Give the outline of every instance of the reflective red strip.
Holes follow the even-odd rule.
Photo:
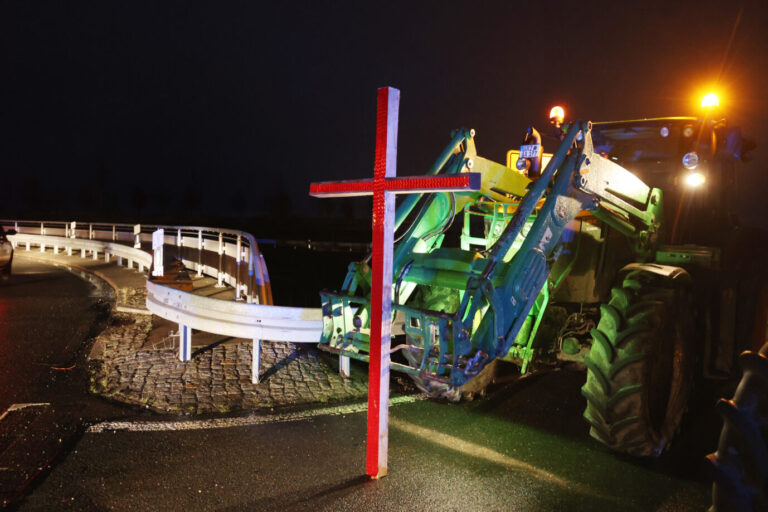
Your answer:
[[[450,191],[473,190],[477,188],[472,181],[472,175],[468,174],[448,175],[388,178],[384,179],[381,187],[382,191],[402,192],[407,191]],[[368,179],[364,180],[312,183],[310,187],[310,195],[315,196],[327,197],[349,195],[371,195],[374,190],[374,180]]]
[[[315,196],[329,196],[352,195],[371,195],[373,191],[373,180],[368,179],[366,180],[312,183],[310,186],[310,195]]]
[[[412,190],[424,190],[443,189],[464,190],[470,188],[470,176],[463,173],[463,175],[422,176],[411,178],[407,177],[391,178],[386,180],[386,189],[391,191]]]

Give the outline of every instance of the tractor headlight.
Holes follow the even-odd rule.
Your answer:
[[[687,174],[684,179],[685,185],[691,188],[696,188],[704,184],[706,180],[705,176],[701,173],[696,171],[692,171]]]
[[[684,155],[682,159],[682,163],[685,168],[690,170],[695,169],[699,162],[699,158],[696,152],[689,152]]]
[[[701,104],[701,108],[711,108],[719,106],[719,99],[716,93],[709,93],[702,97]]]

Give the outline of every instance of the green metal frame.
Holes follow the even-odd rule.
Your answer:
[[[393,256],[394,280],[393,315],[402,315],[409,343],[398,349],[410,351],[410,359],[420,361],[418,367],[394,365],[393,369],[417,375],[424,381],[460,388],[496,357],[515,361],[525,373],[536,356],[535,338],[547,307],[551,289],[555,289],[571,269],[579,252],[553,283],[549,282],[550,269],[562,252],[560,238],[568,223],[585,210],[633,240],[639,259],[651,260],[656,256],[662,217],[662,191],[650,188],[625,169],[593,152],[589,123],[576,122],[569,127],[560,146],[537,181],[531,181],[516,170],[477,156],[472,131],[459,130],[428,173],[480,172],[483,178],[481,191],[473,193],[435,194],[421,198],[409,195],[397,210],[396,227],[401,231]],[[322,292],[324,324],[320,348],[366,361],[369,346],[368,295],[370,290],[368,261],[352,263],[340,293]],[[456,290],[461,301],[457,311],[441,311],[413,307],[408,300],[418,285]],[[464,224],[461,235],[461,249],[442,248],[446,228],[463,212]],[[482,218],[486,232],[481,238],[469,232],[474,216]]]

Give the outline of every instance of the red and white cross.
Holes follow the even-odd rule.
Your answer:
[[[361,180],[311,183],[310,195],[317,197],[340,197],[373,195],[372,244],[372,276],[370,317],[369,380],[366,463],[366,473],[373,478],[385,476],[387,471],[389,384],[393,268],[392,267],[395,208],[395,194],[412,193],[479,190],[481,177],[479,173],[464,173],[451,175],[396,177],[397,137],[400,91],[390,87],[378,88],[377,103],[377,118],[374,178]]]

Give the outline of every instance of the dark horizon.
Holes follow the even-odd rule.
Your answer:
[[[461,2],[392,2],[377,4],[296,2],[262,7],[245,1],[212,6],[201,2],[136,3],[96,2],[81,3],[9,2],[0,7],[0,166],[4,179],[1,216],[23,218],[31,212],[46,212],[66,219],[78,215],[235,218],[305,216],[368,217],[364,201],[320,201],[307,196],[309,181],[360,178],[372,172],[376,87],[391,85],[402,90],[398,174],[422,174],[447,143],[452,128],[475,128],[479,154],[503,163],[507,149],[517,146],[527,125],[544,126],[549,106],[563,104],[569,117],[607,120],[695,114],[700,93],[717,83],[728,118],[758,142],[751,162],[745,165],[738,192],[744,222],[768,225],[758,206],[767,187],[768,148],[759,123],[768,116],[768,35],[760,31],[768,21],[767,8],[755,1],[734,6],[719,3],[567,4],[551,3],[521,6],[494,1],[473,9]],[[739,7],[744,11],[727,53]]]

